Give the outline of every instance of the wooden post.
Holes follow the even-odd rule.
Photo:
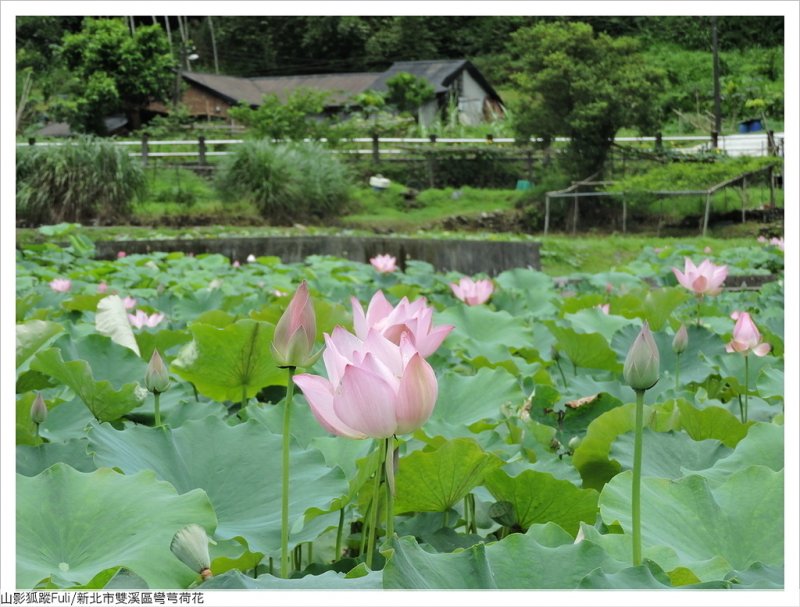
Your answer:
[[[493,142],[493,134],[487,134],[486,137],[486,141],[488,144],[492,144]]]
[[[142,166],[146,167],[148,163],[148,139],[149,137],[147,133],[142,133],[141,144]]]
[[[745,206],[747,199],[747,190],[746,192],[747,184],[747,178],[743,176],[742,183],[742,206],[741,211],[742,219],[742,223],[746,223],[746,211]]]
[[[777,155],[775,142],[774,135],[774,130],[769,130],[767,135],[768,155],[772,156]]]
[[[202,166],[206,166],[206,151],[205,136],[202,135],[198,137],[199,163]]]
[[[626,228],[627,220],[627,208],[626,199],[624,193],[622,195],[622,224],[623,234],[625,234],[627,230]]]
[[[550,212],[550,196],[546,194],[545,207],[544,232],[545,237],[548,233],[549,228]]]
[[[429,184],[429,188],[435,188],[435,157],[432,151],[428,158]],[[435,144],[437,137],[434,133],[429,136],[430,143]]]
[[[770,208],[775,208],[775,193],[774,172],[774,168],[771,164],[768,171],[768,176],[770,192]]]
[[[572,230],[572,234],[575,236],[578,222],[579,206],[578,197],[574,195],[573,200],[573,215]]]
[[[29,137],[28,142],[29,146],[34,146],[36,142],[36,139],[33,137]]]
[[[533,184],[533,161],[532,152],[529,148],[526,151],[526,168],[527,178],[530,183]]]
[[[713,149],[717,149],[718,148],[718,144],[719,132],[717,131],[712,131],[711,134],[711,144]]]
[[[656,135],[655,144],[655,148],[658,153],[659,151],[659,153],[663,151],[663,141],[662,134],[663,133],[659,132]]]
[[[705,237],[707,233],[707,229],[709,220],[711,200],[711,193],[707,191],[706,196],[706,203],[703,224],[702,232],[702,236]]]
[[[372,136],[372,159],[373,163],[377,164],[380,162],[379,139],[378,134],[374,133]]]

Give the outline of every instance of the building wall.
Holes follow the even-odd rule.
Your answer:
[[[472,125],[479,124],[483,121],[484,116],[483,109],[486,96],[486,92],[472,77],[465,69],[460,75],[461,81],[461,94],[458,101],[459,117],[460,124]]]
[[[232,107],[229,103],[202,90],[193,86],[189,86],[184,89],[181,101],[188,109],[189,113],[193,116],[208,118],[215,118],[228,119],[228,110]],[[149,104],[148,109],[155,112],[168,113],[168,108],[164,103],[158,102]]]

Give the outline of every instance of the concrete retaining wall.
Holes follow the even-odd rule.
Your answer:
[[[375,255],[388,253],[396,257],[400,266],[404,267],[407,260],[418,260],[431,263],[438,271],[454,270],[465,274],[485,273],[495,275],[505,270],[521,267],[541,268],[538,242],[514,242],[374,237],[316,236],[226,238],[222,239],[177,239],[142,241],[102,241],[96,243],[97,257],[104,259],[114,259],[120,250],[130,253],[168,252],[217,253],[242,262],[251,254],[277,256],[285,263],[302,262],[308,255],[330,255],[366,263]]]

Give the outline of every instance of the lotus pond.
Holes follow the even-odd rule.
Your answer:
[[[783,495],[783,251],[769,243],[730,249],[716,256],[689,245],[643,250],[634,262],[609,272],[553,278],[531,269],[512,269],[493,278],[489,301],[467,306],[450,287],[462,277],[412,260],[404,272],[379,272],[370,265],[319,256],[296,265],[265,257],[237,265],[222,256],[160,253],[97,261],[84,241],[67,248],[32,244],[17,252],[17,452],[17,584],[18,588],[435,589],[782,588],[784,562]],[[379,290],[392,305],[424,299],[433,310],[433,327],[453,326],[440,345],[413,364],[435,373],[436,405],[420,426],[388,438],[346,438],[323,427],[300,389],[288,390],[290,374],[275,358],[276,327],[304,280],[314,305],[316,351],[337,326],[354,332],[354,304],[366,307]],[[679,282],[672,268],[684,271],[686,258],[727,266],[728,276],[772,273],[777,279],[757,289],[728,289],[700,296]],[[646,325],[658,352],[657,383],[641,393],[642,431],[636,432],[637,393],[629,385],[628,355]],[[735,330],[745,311],[770,351],[739,348]],[[331,360],[325,354],[298,372],[329,378]],[[151,361],[156,350],[163,361],[164,383],[153,389]],[[288,437],[288,502],[283,512],[283,437]],[[636,533],[631,503],[640,499],[640,530]],[[683,350],[674,344],[682,324],[686,329]],[[634,466],[638,440],[642,446],[640,463]],[[631,498],[638,481],[641,498]]]

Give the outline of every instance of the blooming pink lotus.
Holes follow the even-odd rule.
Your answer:
[[[141,328],[145,326],[153,328],[158,325],[165,317],[165,315],[161,313],[156,313],[149,315],[145,312],[141,310],[137,310],[135,315],[131,314],[128,314],[129,323],[136,328]]]
[[[487,279],[475,281],[468,277],[462,277],[459,282],[450,284],[451,289],[457,298],[470,306],[479,305],[487,301],[494,291],[494,286],[491,280]]]
[[[276,326],[271,347],[273,356],[278,365],[284,367],[307,367],[313,365],[319,357],[320,352],[312,354],[316,336],[316,318],[306,281],[303,281],[296,291],[284,313],[279,320]]]
[[[101,294],[106,293],[108,289],[108,284],[104,281],[99,283],[97,288],[97,292]]]
[[[71,287],[71,281],[68,279],[57,278],[50,281],[49,285],[52,290],[63,293],[69,291]]]
[[[123,304],[125,309],[131,309],[135,307],[138,301],[134,298],[129,296],[126,296],[123,300]]]
[[[351,438],[387,438],[397,434],[410,433],[422,426],[428,419],[433,411],[438,393],[437,379],[432,368],[412,344],[407,333],[401,337],[399,345],[391,342],[374,329],[362,340],[338,326],[330,336],[325,334],[326,349],[323,354],[328,378],[307,374],[296,375],[293,380],[303,392],[316,419],[328,432]]]
[[[784,251],[784,240],[785,239],[781,238],[774,237],[770,239],[769,243],[774,246],[778,248],[782,251]]]
[[[232,265],[235,268],[239,268],[241,264],[240,263],[238,260],[235,260]]]
[[[396,271],[398,268],[396,264],[396,257],[386,254],[381,254],[370,259],[370,263],[379,273],[390,273]]]
[[[694,292],[697,296],[710,295],[715,295],[721,292],[723,283],[727,276],[728,270],[727,266],[717,266],[706,258],[699,266],[695,266],[691,259],[687,257],[685,260],[685,270],[682,272],[676,268],[672,268],[674,274],[681,285]]]
[[[359,301],[354,296],[351,300],[353,313],[355,334],[360,339],[366,339],[370,330],[374,330],[394,344],[399,346],[404,332],[412,345],[425,359],[434,353],[454,327],[449,325],[432,326],[433,309],[427,305],[427,301],[424,297],[411,302],[405,297],[394,308],[380,290],[373,295],[365,313]]]
[[[771,349],[770,343],[762,343],[762,337],[751,317],[749,313],[735,311],[730,315],[736,322],[733,331],[732,340],[726,346],[726,352],[739,352],[745,355],[749,354],[751,351],[759,357],[765,356]]]
[[[117,252],[117,258],[120,259],[126,257],[127,253],[125,251],[121,250]]]

